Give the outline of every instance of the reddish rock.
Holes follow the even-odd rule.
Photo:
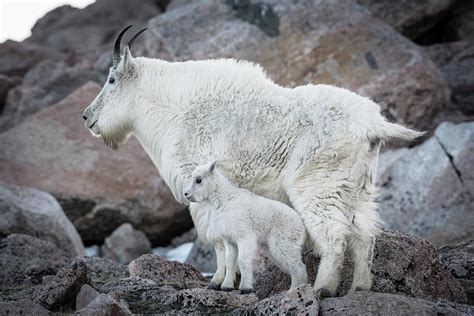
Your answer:
[[[466,295],[462,287],[444,268],[439,261],[435,248],[427,241],[405,234],[393,232],[383,232],[376,240],[374,260],[372,268],[373,281],[372,292],[389,293],[404,295],[411,297],[434,300],[439,298],[462,303],[466,302]],[[261,299],[288,290],[290,285],[290,280],[289,276],[280,271],[275,265],[271,265],[256,277],[256,293]],[[341,277],[342,282],[337,291],[337,295],[345,295],[349,289],[352,281],[353,269],[353,264],[350,259],[346,258]],[[319,262],[320,260],[307,251],[304,255],[304,261],[307,267],[310,283],[314,282]]]
[[[51,310],[56,310],[63,309],[70,304],[75,304],[75,299],[81,288],[88,280],[87,273],[87,266],[80,260],[75,260],[69,265],[58,271],[58,272],[52,281],[40,291],[36,294],[35,301],[45,307]]]
[[[205,279],[201,273],[197,269],[190,265],[181,263],[174,261],[169,261],[158,255],[147,254],[140,257],[141,258],[136,259],[129,264],[129,268],[130,276],[133,277],[152,280],[152,281],[166,285],[170,285],[183,288],[184,287],[190,287],[198,285],[199,286],[204,284]]]
[[[100,139],[93,138],[83,124],[82,113],[86,106],[93,100],[100,90],[100,85],[88,83],[60,102],[30,117],[27,121],[0,135],[0,180],[15,184],[33,187],[52,193],[59,201],[67,215],[72,220],[85,244],[100,244],[112,231],[123,223],[128,222],[145,233],[153,244],[163,244],[190,228],[192,224],[187,208],[177,203],[138,141],[132,139],[117,151],[107,148]]]

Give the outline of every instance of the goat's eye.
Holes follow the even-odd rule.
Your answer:
[[[108,81],[109,83],[113,84],[115,81],[116,80],[112,77],[110,77]]]
[[[201,178],[198,178],[194,181],[198,184],[202,182]]]

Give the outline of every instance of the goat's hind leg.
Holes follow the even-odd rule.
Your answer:
[[[225,277],[225,273],[226,269],[225,264],[225,255],[226,255],[224,243],[223,241],[219,241],[214,244],[214,247],[216,252],[217,266],[217,270],[214,274],[207,288],[210,289],[216,290],[220,290],[220,289]]]
[[[305,264],[302,261],[302,247],[303,241],[299,244],[296,243],[280,235],[268,241],[268,247],[269,253],[272,258],[280,269],[291,276],[291,289],[295,288],[303,284],[307,283],[307,273]],[[304,239],[303,235],[302,239]]]
[[[349,292],[352,292],[362,290],[370,290],[372,285],[371,269],[374,251],[375,237],[369,237],[353,236],[349,241],[349,249],[351,253],[352,257],[354,261],[354,271],[352,284]]]
[[[256,237],[250,237],[238,242],[238,263],[240,268],[241,276],[241,280],[239,288],[242,294],[247,294],[253,292],[253,283],[254,279],[253,272],[253,261],[256,255],[258,249],[258,245]]]

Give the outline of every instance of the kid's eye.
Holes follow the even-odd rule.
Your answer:
[[[110,77],[108,81],[109,83],[113,84],[115,81],[116,80],[112,77]]]
[[[201,178],[198,178],[194,181],[198,184],[202,182]]]

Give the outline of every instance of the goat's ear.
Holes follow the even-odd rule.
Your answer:
[[[210,174],[212,174],[216,168],[217,166],[217,161],[213,161],[210,165],[209,170]]]
[[[122,59],[118,66],[118,71],[122,73],[130,73],[136,70],[136,62],[131,54],[128,44],[124,47]]]

